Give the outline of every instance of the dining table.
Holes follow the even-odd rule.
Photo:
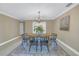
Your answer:
[[[35,40],[38,40],[38,45],[41,45],[41,41],[44,39],[47,39],[48,43],[45,44],[48,46],[48,50],[49,49],[51,42],[50,44],[51,39],[50,36],[51,38],[51,33],[39,34],[30,33],[28,34],[29,38],[29,43],[32,39],[33,41],[33,37]],[[29,44],[29,46],[30,46],[30,45]]]

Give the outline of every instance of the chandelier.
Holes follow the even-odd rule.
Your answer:
[[[36,21],[36,22],[40,23],[41,21],[40,15],[40,11],[37,12],[38,14]]]

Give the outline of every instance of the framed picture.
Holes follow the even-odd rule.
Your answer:
[[[68,16],[70,15],[66,16],[61,19],[60,20],[60,30],[69,31],[70,20],[70,16]]]

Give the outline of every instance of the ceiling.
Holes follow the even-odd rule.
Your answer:
[[[3,12],[9,15],[13,15],[12,16],[17,18],[21,20],[35,20],[38,16],[38,11],[40,11],[40,18],[43,20],[52,20],[59,14],[68,8],[70,8],[65,6],[69,3],[0,3],[0,12]]]

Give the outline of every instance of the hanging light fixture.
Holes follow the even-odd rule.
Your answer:
[[[37,12],[38,14],[36,21],[36,22],[40,23],[41,22],[40,15],[40,11]]]

